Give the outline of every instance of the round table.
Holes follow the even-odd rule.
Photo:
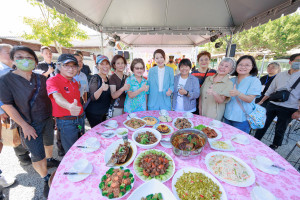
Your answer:
[[[95,200],[104,199],[98,187],[101,178],[109,168],[105,166],[104,157],[106,148],[113,142],[117,140],[117,136],[106,140],[96,133],[108,130],[99,124],[95,127],[83,135],[71,148],[64,157],[57,170],[51,186],[48,198],[50,200],[62,200],[66,199],[70,200],[95,199]],[[229,153],[241,159],[249,165],[253,170],[256,176],[256,182],[274,194],[279,199],[286,200],[288,199],[293,200],[300,199],[300,195],[299,191],[300,185],[300,175],[293,166],[289,164],[286,160],[264,144],[253,137],[249,135],[250,144],[246,145],[242,145],[232,142],[237,150]],[[178,158],[172,153],[172,149],[167,149],[159,144],[154,149],[163,150],[173,157],[176,168],[175,174],[180,169],[187,167],[197,167],[209,172],[204,161],[206,155],[214,150],[210,148],[209,144],[206,145],[199,157],[188,160],[182,160]],[[63,173],[69,170],[75,161],[84,158],[93,164],[93,174],[88,177],[84,180],[74,183],[69,181]],[[267,174],[259,170],[252,164],[251,159],[259,155],[263,155],[273,160],[276,164],[286,169],[282,171],[277,175],[273,175]],[[227,194],[228,199],[234,199],[238,200],[245,199],[251,199],[250,193],[255,184],[245,188],[232,186],[218,179],[223,186]],[[98,150],[91,153],[85,153],[80,149],[75,146],[80,145],[84,145],[85,140],[90,137],[96,137],[100,141],[101,146]],[[222,128],[218,128],[223,134],[222,139],[230,139],[233,134],[247,134],[237,129],[224,123]],[[212,119],[201,116],[195,115],[191,120],[195,126],[200,124],[209,125]],[[128,167],[135,176],[135,181],[133,189],[123,199],[128,198],[131,193],[144,182],[135,175],[133,168],[133,162]],[[159,111],[144,111],[136,113],[138,117],[149,116],[159,117]],[[127,114],[112,118],[118,121],[118,128],[124,127],[123,122],[126,120]],[[183,116],[183,114],[169,110],[170,117],[174,118]],[[172,177],[170,180],[164,183],[171,191]],[[138,147],[138,154],[145,150]],[[133,132],[129,131],[129,140]],[[173,125],[170,122],[166,124]],[[170,137],[171,135],[162,137]]]

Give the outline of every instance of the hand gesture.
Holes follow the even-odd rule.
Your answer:
[[[212,87],[214,86],[212,84],[207,91],[206,93],[209,95],[213,95],[215,93]]]
[[[72,117],[73,116],[78,116],[81,110],[81,107],[79,106],[77,106],[77,101],[75,98],[74,101],[72,104],[71,103],[68,110],[70,111]]]
[[[187,92],[184,88],[180,88],[178,91],[180,95],[184,95],[188,93]]]
[[[123,91],[128,91],[130,88],[130,84],[125,83],[123,87],[122,86]]]
[[[103,79],[102,80],[102,87],[101,85],[102,91],[107,91],[109,87],[108,84],[105,83]]]
[[[51,66],[49,66],[48,69],[47,73],[48,72],[50,75],[53,71],[54,73],[54,68]]]
[[[172,89],[171,91],[170,87],[166,93],[167,96],[171,96],[172,92]]]
[[[35,139],[39,136],[36,134],[36,131],[33,127],[28,124],[24,127],[22,127],[22,130],[24,134],[24,138],[29,140],[30,142],[32,136],[33,139]]]
[[[149,90],[149,86],[145,84],[141,87],[142,91],[143,91],[147,92]]]
[[[5,113],[4,113],[0,115],[0,120],[4,122],[5,122],[8,117],[9,116]],[[0,128],[1,128],[1,127],[0,126]]]
[[[230,96],[237,96],[241,93],[236,89],[236,84],[234,84],[234,88],[233,89],[229,91]]]
[[[295,112],[292,114],[292,119],[299,119],[300,117],[300,111],[299,110]]]

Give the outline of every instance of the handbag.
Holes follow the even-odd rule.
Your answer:
[[[91,97],[88,98],[87,102],[84,104],[83,109],[86,110],[87,107],[87,108],[90,102],[91,102]],[[100,87],[101,84],[101,78],[99,78],[97,80],[98,89]],[[91,95],[90,96],[91,96]]]
[[[269,96],[269,100],[275,102],[284,102],[288,100],[290,95],[291,91],[296,88],[300,81],[300,77],[299,77],[296,82],[292,85],[291,89],[289,90],[286,89],[277,91],[273,93]]]
[[[120,98],[116,98],[118,99],[113,100],[109,107],[107,115],[107,119],[109,119],[113,117],[114,109],[115,106],[119,106],[119,104]],[[125,82],[125,76],[123,75],[120,86],[120,88],[124,86]]]
[[[246,112],[238,97],[236,97],[236,99],[239,105],[245,114],[248,122],[249,122],[251,128],[254,129],[260,129],[264,127],[265,126],[266,116],[266,109],[263,107],[257,104],[254,104],[254,108],[252,112],[250,114],[246,113]]]

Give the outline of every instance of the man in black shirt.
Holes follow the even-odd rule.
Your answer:
[[[55,63],[52,62],[52,52],[50,48],[46,46],[42,46],[40,50],[41,54],[44,59],[42,62],[39,62],[37,67],[36,68],[37,70],[41,70],[43,75],[48,78],[54,76],[55,76],[55,71],[54,73],[55,67]]]

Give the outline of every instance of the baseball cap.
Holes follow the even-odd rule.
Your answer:
[[[107,60],[110,65],[110,62],[108,58],[109,57],[107,57],[103,55],[98,55],[100,56],[97,56],[96,60],[96,64],[100,64],[105,60]]]
[[[61,54],[58,58],[57,62],[65,64],[70,62],[74,62],[77,66],[78,64],[78,62],[76,58],[71,54]]]

